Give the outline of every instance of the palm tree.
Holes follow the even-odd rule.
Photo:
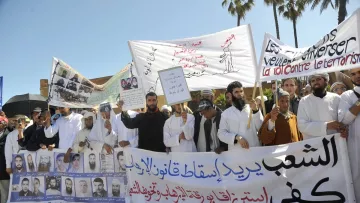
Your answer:
[[[233,16],[237,16],[237,26],[240,26],[240,21],[241,19],[245,19],[246,13],[251,10],[251,9],[254,5],[254,0],[230,0],[230,4],[229,1],[229,0],[223,0],[222,5],[224,7],[228,5],[228,12]]]
[[[292,21],[293,25],[294,36],[295,42],[295,47],[298,48],[297,30],[296,27],[297,21],[299,17],[301,17],[303,11],[305,10],[306,0],[287,0],[282,4],[278,8],[280,16],[282,14],[284,18],[285,18]]]
[[[321,13],[326,9],[327,9],[330,4],[333,9],[338,9],[338,24],[339,24],[344,21],[348,13],[347,14],[346,4],[349,3],[349,0],[308,0],[308,3],[312,4],[311,8],[312,10],[314,9],[321,3],[320,9],[320,13]]]
[[[268,6],[272,5],[273,7],[273,11],[275,23],[277,38],[278,39],[280,40],[280,36],[279,25],[277,14],[277,5],[279,5],[283,4],[283,0],[264,0],[265,4]]]

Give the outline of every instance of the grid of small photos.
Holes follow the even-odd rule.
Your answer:
[[[13,171],[10,202],[30,202],[39,201],[62,200],[73,202],[94,202],[96,201],[125,202],[125,198],[127,183],[125,161],[123,151],[116,151],[112,154],[101,154],[91,151],[84,153],[71,153],[69,159],[69,163],[64,163],[65,153],[59,152],[46,152],[28,152],[13,155],[12,168]]]
[[[56,72],[53,77],[52,84],[52,91],[57,94],[52,94],[62,101],[66,102],[83,103],[87,103],[88,99],[94,91],[94,87],[92,83],[87,79],[75,72],[61,66],[56,69]]]

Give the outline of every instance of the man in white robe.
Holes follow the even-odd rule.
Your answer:
[[[218,134],[219,139],[223,142],[228,144],[228,151],[239,149],[247,149],[251,147],[261,146],[260,145],[257,133],[261,126],[263,122],[263,116],[256,103],[255,100],[250,101],[250,105],[245,103],[245,96],[243,88],[241,83],[237,81],[228,84],[227,91],[232,93],[233,106],[227,109],[222,113],[221,118]],[[248,121],[251,113],[252,117],[250,122],[250,126],[248,129]]]
[[[178,104],[171,106],[176,112],[170,118],[166,120],[163,130],[164,130],[164,142],[165,146],[170,148],[172,152],[197,152],[196,147],[193,139],[194,135],[194,124],[195,120],[194,116],[183,111],[184,107],[183,104]]]
[[[63,115],[54,123],[56,124],[51,125],[51,116],[50,112],[47,112],[46,117],[46,122],[44,130],[46,138],[51,138],[55,136],[55,134],[59,132],[59,149],[64,149],[66,150],[71,147],[77,134],[82,128],[82,115],[80,114],[75,113],[71,112],[69,108],[62,107],[58,107],[59,112]]]
[[[137,128],[133,129],[128,129],[124,124],[121,119],[121,113],[120,113],[116,115],[116,121],[114,125],[114,131],[117,133],[119,145],[120,147],[124,147],[129,146],[133,148],[137,148],[138,144],[138,130]],[[135,118],[139,113],[134,111],[128,110],[127,112],[130,117],[131,118]],[[122,112],[122,108],[124,103],[120,100],[117,105],[120,110],[120,112]]]
[[[110,104],[101,104],[100,106],[100,110],[98,113],[97,120],[88,137],[92,148],[96,151],[100,152],[104,149],[108,154],[111,154],[113,150],[112,150],[117,143],[117,134],[114,130],[112,126],[115,126],[116,120],[116,116],[114,112],[111,108]]]
[[[346,130],[343,124],[338,121],[338,109],[340,101],[340,98],[337,94],[325,91],[328,84],[329,78],[328,74],[320,74],[309,76],[308,81],[310,83],[312,90],[312,94],[302,98],[299,104],[298,113],[298,126],[300,131],[303,135],[303,140],[307,139],[324,136],[335,133],[342,132],[342,136],[346,136]]]
[[[355,86],[353,90],[349,90],[345,92],[341,95],[341,98],[338,113],[339,121],[345,124],[345,125],[349,125],[349,134],[347,142],[349,156],[355,192],[357,202],[360,202],[360,173],[359,169],[360,163],[360,68],[356,68],[351,70],[350,71],[350,76],[352,81]]]

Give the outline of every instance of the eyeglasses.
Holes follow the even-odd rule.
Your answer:
[[[333,92],[336,92],[340,90],[345,91],[346,91],[346,88],[335,88],[334,87]]]

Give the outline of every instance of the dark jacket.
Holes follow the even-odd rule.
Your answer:
[[[25,196],[25,193],[22,189],[19,193],[19,196]],[[26,195],[27,196],[33,196],[33,194],[29,189]]]
[[[290,104],[289,109],[293,114],[297,115],[297,114],[299,103],[301,99],[298,95],[294,95],[296,96],[292,99],[290,99]]]
[[[44,144],[47,148],[50,145],[55,144],[55,148],[58,148],[59,140],[59,136],[57,133],[54,137],[50,138],[46,138],[44,130],[44,127],[42,127],[37,130],[36,131],[36,126],[34,131],[34,129],[30,131],[29,131],[26,135],[24,131],[24,138],[18,140],[18,144],[22,147],[24,147],[29,151],[38,151],[36,150],[40,149],[40,144]],[[28,129],[31,127],[32,127],[31,125]],[[28,134],[31,133],[33,134]]]
[[[153,112],[140,113],[133,118],[131,118],[125,111],[121,113],[121,119],[124,124],[127,128],[132,129],[138,128],[138,148],[151,151],[160,152],[166,152],[166,148],[163,141],[163,128],[166,121],[168,117],[164,114],[159,111]]]
[[[5,151],[5,147],[6,139],[9,133],[10,132],[6,129],[4,133],[0,138],[0,180],[9,180],[10,178],[6,171],[6,166]]]
[[[215,123],[211,123],[211,119],[207,119],[204,124],[204,126],[200,126],[202,117],[199,112],[195,112],[194,115],[195,119],[194,134],[194,141],[197,148],[198,138],[199,140],[200,127],[204,127],[205,136],[206,144],[206,151],[209,152],[211,151],[210,145],[212,141],[211,140],[211,133],[212,125],[215,124],[216,126],[216,130],[218,131],[220,123],[222,111],[218,108],[216,108],[217,112],[217,113],[213,122]],[[221,141],[220,142],[220,146],[222,149],[222,151],[226,151],[229,149],[228,148],[227,144]]]

